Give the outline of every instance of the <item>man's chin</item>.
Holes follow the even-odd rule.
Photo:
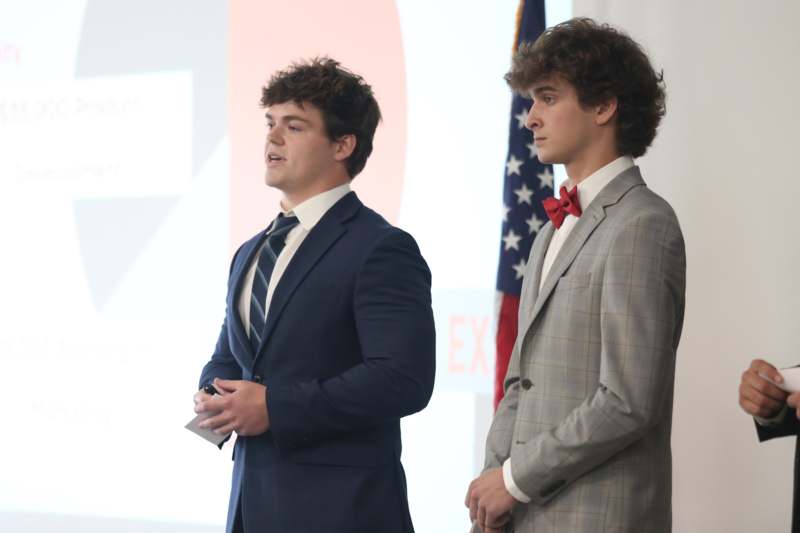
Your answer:
[[[279,188],[281,183],[280,177],[269,172],[265,173],[264,181],[267,186],[275,188]]]
[[[555,164],[559,163],[558,158],[553,157],[541,152],[537,153],[537,158],[540,163],[545,164]]]

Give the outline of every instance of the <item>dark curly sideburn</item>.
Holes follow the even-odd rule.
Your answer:
[[[534,83],[553,76],[560,76],[575,87],[580,104],[585,107],[593,106],[617,97],[617,148],[620,155],[642,156],[655,138],[657,128],[665,112],[665,88],[662,73],[656,73],[643,49],[627,35],[606,24],[600,25],[588,18],[575,18],[548,29],[533,43],[522,43],[514,57],[511,70],[504,76],[511,88],[520,93],[528,91]]]
[[[291,101],[301,106],[307,102],[318,108],[321,112],[329,140],[334,141],[345,135],[353,134],[356,139],[356,147],[346,162],[347,172],[351,179],[362,171],[373,148],[373,138],[378,123],[381,119],[381,113],[371,87],[359,76],[342,67],[338,62],[327,57],[322,57],[306,61],[294,63],[288,68],[274,74],[262,91],[261,106],[266,107]]]

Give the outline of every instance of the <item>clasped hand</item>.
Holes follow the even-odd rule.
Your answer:
[[[470,484],[464,504],[469,508],[470,519],[479,526],[483,533],[501,533],[511,518],[511,511],[516,501],[507,490],[504,483],[502,469],[498,467],[485,472]]]
[[[194,396],[195,408],[196,413],[209,415],[198,425],[212,430],[217,434],[224,435],[234,431],[241,436],[254,436],[265,432],[270,428],[270,423],[266,400],[266,387],[258,383],[242,380],[230,380],[216,379],[212,382],[219,394],[213,396],[200,389]]]

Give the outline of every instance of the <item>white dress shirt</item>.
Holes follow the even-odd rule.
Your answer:
[[[634,165],[633,159],[629,156],[621,156],[593,173],[583,180],[577,186],[578,200],[583,212],[604,188],[618,175]],[[560,228],[555,230],[545,254],[539,286],[541,288],[558,254],[567,238],[580,218],[567,214]],[[530,503],[530,498],[518,488],[513,479],[510,458],[503,463],[502,469],[504,484],[509,493],[517,500],[523,503]],[[565,185],[570,189],[569,180]]]
[[[577,186],[578,200],[582,210],[585,210],[608,183],[621,173],[634,165],[633,159],[628,156],[621,156],[593,173],[583,180]],[[562,246],[580,218],[567,214],[560,228],[556,229],[550,242],[544,259],[541,278],[539,284],[540,289]],[[570,189],[569,180],[565,185]]]
[[[292,211],[284,212],[285,216],[297,216],[299,223],[287,234],[284,248],[278,256],[269,281],[264,309],[267,316],[275,288],[295,253],[311,230],[331,207],[351,191],[349,184],[344,184],[319,194],[294,207]],[[253,282],[258,261],[263,245],[255,255],[246,275],[238,303],[238,308],[240,316],[249,336],[250,332],[249,324],[250,304]]]

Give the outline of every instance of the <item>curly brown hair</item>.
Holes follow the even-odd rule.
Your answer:
[[[626,34],[606,24],[600,25],[588,18],[574,18],[548,29],[533,43],[523,42],[514,56],[511,70],[504,76],[511,88],[520,93],[528,91],[534,83],[553,76],[560,76],[575,88],[579,103],[585,107],[597,105],[617,97],[616,141],[618,154],[638,157],[644,154],[655,137],[657,128],[666,111],[663,73],[656,73],[643,49]]]
[[[356,139],[356,146],[346,162],[347,172],[352,180],[364,167],[373,147],[373,138],[378,123],[381,119],[381,113],[371,87],[359,76],[344,68],[336,61],[327,57],[319,57],[306,61],[293,63],[289,68],[276,72],[262,90],[261,106],[265,107],[291,101],[301,106],[305,103],[310,103],[321,111],[327,134],[331,141],[339,140],[342,136],[353,134]]]

